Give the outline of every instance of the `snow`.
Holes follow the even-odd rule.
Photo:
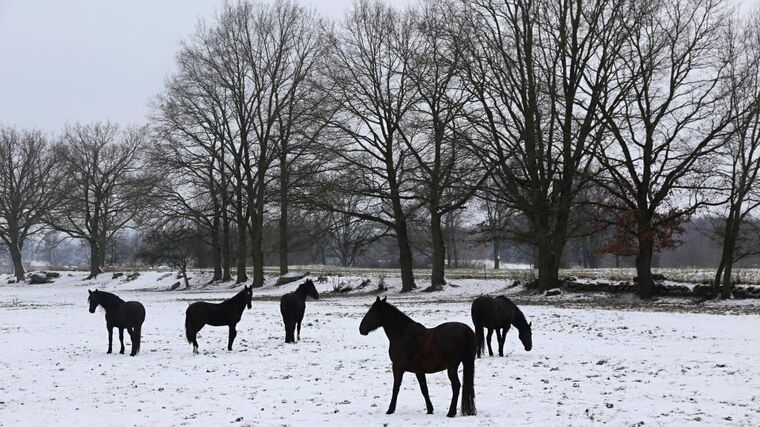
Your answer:
[[[415,376],[405,375],[395,415],[385,415],[392,386],[387,339],[381,330],[361,337],[357,325],[373,300],[377,279],[360,295],[330,293],[338,280],[358,282],[358,277],[331,278],[316,285],[323,294],[319,301],[308,300],[301,343],[286,346],[276,297],[295,288],[297,283],[275,287],[270,284],[255,291],[253,308],[243,314],[233,352],[225,351],[227,329],[206,327],[199,333],[200,355],[194,355],[184,336],[184,312],[189,302],[230,297],[240,288],[230,284],[203,287],[207,277],[195,272],[191,291],[163,291],[177,280],[163,272],[147,272],[129,283],[105,273],[94,282],[84,280],[85,273],[65,273],[56,283],[43,285],[7,285],[0,276],[0,373],[0,425],[64,424],[93,425],[109,420],[108,425],[383,425],[586,425],[602,423],[617,425],[760,425],[760,341],[760,315],[722,315],[695,313],[565,308],[533,302],[523,308],[534,328],[534,351],[524,352],[514,330],[508,334],[505,358],[487,357],[476,361],[476,417],[445,418],[451,391],[446,373],[427,375],[435,415],[427,415]],[[469,308],[473,295],[509,292],[507,281],[460,281],[438,293],[397,294],[397,281],[389,279],[388,301],[428,327],[448,320],[470,323]],[[140,356],[106,355],[107,337],[102,311],[87,313],[87,289],[96,288],[117,293],[126,300],[140,300],[148,309]]]

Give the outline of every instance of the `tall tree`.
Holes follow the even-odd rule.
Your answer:
[[[22,250],[28,237],[38,232],[44,225],[44,219],[48,212],[56,202],[54,186],[58,178],[58,170],[46,139],[40,132],[20,130],[3,126],[0,130],[0,238],[8,248],[14,269],[14,273],[18,281],[24,281],[25,272],[22,260]]]
[[[699,194],[705,174],[711,168],[708,159],[724,142],[731,120],[722,107],[725,93],[720,84],[725,75],[726,65],[723,55],[726,2],[719,0],[657,0],[628,3],[625,17],[614,29],[624,39],[623,46],[614,50],[613,79],[606,85],[598,115],[609,131],[611,141],[599,154],[598,158],[606,173],[598,183],[617,199],[615,203],[631,221],[630,225],[635,231],[636,265],[640,298],[651,298],[655,292],[651,269],[656,240],[662,229],[710,202]]]
[[[414,164],[413,173],[417,199],[426,207],[430,222],[432,275],[430,284],[433,289],[442,287],[445,283],[446,248],[442,219],[462,208],[473,196],[479,186],[487,176],[487,171],[474,153],[468,149],[467,142],[471,136],[465,119],[464,108],[470,101],[470,95],[464,90],[459,73],[464,57],[463,46],[460,40],[467,36],[467,26],[461,25],[460,12],[455,2],[432,0],[422,3],[419,10],[411,9],[407,12],[416,29],[412,41],[409,71],[410,81],[416,91],[418,99],[411,112],[415,118],[410,126],[400,128],[399,133]]]
[[[349,179],[330,179],[330,192],[360,195],[372,200],[373,208],[369,210],[349,211],[339,207],[324,206],[329,209],[381,224],[391,229],[397,243],[403,293],[415,288],[412,253],[409,239],[408,214],[416,208],[411,183],[409,154],[404,143],[401,133],[410,112],[417,100],[416,90],[409,74],[413,20],[379,1],[360,0],[348,13],[339,28],[332,36],[330,60],[324,70],[325,90],[334,109],[324,118],[332,135],[325,147],[335,159],[329,167],[350,173]]]
[[[465,67],[466,85],[477,103],[468,114],[478,134],[476,147],[485,164],[492,168],[494,187],[488,188],[489,194],[521,212],[528,221],[530,229],[524,234],[537,249],[538,289],[543,290],[555,285],[562,253],[567,241],[570,213],[577,195],[590,175],[593,156],[602,133],[596,115],[601,95],[608,81],[611,55],[617,49],[616,22],[620,2],[609,0],[518,0],[507,2],[495,0],[475,0],[467,7],[469,43]]]
[[[729,92],[726,108],[731,112],[732,121],[729,126],[731,132],[725,144],[719,151],[719,160],[714,170],[719,180],[718,186],[726,192],[725,219],[721,232],[722,242],[722,252],[714,283],[722,298],[729,298],[733,287],[732,278],[733,264],[744,254],[740,247],[742,230],[760,203],[760,193],[757,188],[760,181],[760,9],[756,9],[749,17],[742,21],[735,21],[736,25],[729,25],[727,33],[728,77],[725,83]]]
[[[143,212],[151,199],[155,182],[152,176],[141,170],[141,154],[147,138],[146,128],[132,128],[121,130],[116,124],[106,122],[86,125],[77,124],[65,127],[61,143],[56,151],[56,156],[62,175],[57,192],[59,201],[50,212],[49,221],[52,227],[72,237],[85,240],[90,248],[90,279],[101,273],[105,259],[106,245],[114,235],[125,228],[133,225],[139,214]]]

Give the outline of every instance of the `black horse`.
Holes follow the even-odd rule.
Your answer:
[[[532,333],[531,328],[532,322],[528,323],[522,311],[509,299],[504,296],[493,298],[489,296],[481,296],[474,300],[471,309],[471,314],[478,340],[477,349],[477,356],[481,357],[484,345],[483,327],[488,329],[487,339],[489,355],[493,356],[491,345],[492,332],[496,330],[499,347],[499,356],[503,356],[503,350],[506,334],[512,324],[519,330],[519,338],[523,344],[526,351],[530,351],[532,347]]]
[[[124,354],[125,349],[124,345],[123,334],[124,329],[126,328],[131,338],[131,349],[130,356],[134,356],[139,352],[141,339],[141,328],[145,318],[145,308],[140,302],[134,301],[130,301],[126,302],[114,294],[97,290],[94,291],[88,290],[89,294],[88,300],[89,304],[89,312],[94,313],[99,304],[107,311],[105,315],[108,332],[108,349],[107,353],[112,353],[113,330],[114,326],[119,329],[120,348],[120,354]]]
[[[198,344],[196,340],[197,333],[207,324],[213,326],[229,326],[228,349],[231,352],[233,342],[237,334],[235,327],[240,320],[245,307],[252,308],[252,287],[244,286],[244,289],[231,298],[219,303],[196,302],[190,305],[186,311],[185,329],[187,341],[193,344],[193,352],[198,354]]]
[[[433,407],[429,397],[425,374],[447,370],[453,393],[447,417],[456,416],[456,406],[461,384],[457,373],[459,364],[463,363],[462,415],[476,415],[474,387],[474,362],[476,350],[476,335],[469,326],[458,322],[448,322],[431,329],[427,328],[411,319],[395,307],[378,297],[361,322],[359,330],[363,336],[382,326],[390,342],[389,354],[391,359],[394,380],[392,397],[387,414],[391,414],[395,411],[398,394],[404,372],[412,372],[416,374],[425,401],[428,415],[433,413]]]
[[[288,293],[282,296],[280,300],[280,309],[285,327],[285,343],[295,343],[294,330],[297,326],[297,338],[300,342],[300,335],[301,325],[305,311],[305,302],[308,295],[315,299],[319,299],[319,295],[311,279],[307,279],[303,284],[299,285],[297,289],[293,292]]]

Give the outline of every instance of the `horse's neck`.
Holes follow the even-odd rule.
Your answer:
[[[300,300],[305,301],[307,297],[307,293],[305,289],[300,286],[294,291],[294,293]]]
[[[241,311],[243,310],[246,304],[243,296],[243,292],[237,294],[231,298],[223,302],[223,304],[239,309]]]
[[[424,326],[418,323],[403,313],[397,310],[394,312],[389,313],[384,320],[383,324],[383,328],[390,341],[400,336],[405,332],[411,329],[417,329],[424,330]]]
[[[519,331],[521,331],[529,326],[524,315],[519,308],[515,305],[513,306],[514,312],[512,323]]]
[[[107,312],[117,308],[125,302],[117,296],[112,294],[108,294],[105,298],[101,298],[100,304]]]

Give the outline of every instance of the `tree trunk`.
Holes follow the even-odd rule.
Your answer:
[[[636,258],[636,268],[638,280],[638,292],[641,299],[651,299],[654,295],[654,284],[651,270],[653,255],[653,244],[652,239],[644,235],[640,235],[638,241],[639,248]]]
[[[280,161],[281,176],[280,183],[280,209],[279,232],[279,254],[280,274],[284,274],[288,273],[288,207],[289,203],[288,196],[288,191],[289,181],[286,156],[283,154]]]
[[[500,267],[500,250],[501,242],[499,238],[495,238],[493,242],[493,255],[494,269],[499,271]]]
[[[25,270],[23,265],[22,254],[22,247],[13,239],[8,246],[12,261],[14,269],[14,274],[18,282],[24,281],[25,277]]]
[[[248,277],[246,271],[247,243],[247,221],[242,211],[242,206],[238,206],[237,218],[238,226],[238,237],[237,260],[236,283],[242,283],[247,281]],[[242,200],[238,202],[242,205]]]
[[[264,253],[263,248],[264,216],[264,198],[263,189],[259,188],[255,198],[256,206],[252,218],[253,222],[252,229],[253,234],[252,237],[253,275],[253,287],[261,287],[264,283]]]
[[[222,269],[222,274],[221,281],[227,281],[231,280],[231,250],[230,227],[230,219],[224,201],[227,198],[223,198],[222,219],[222,238],[221,247]]]
[[[183,263],[183,264],[181,267],[181,273],[184,281],[185,287],[185,289],[189,288],[189,281],[187,275],[187,263]]]
[[[537,265],[538,269],[538,278],[537,289],[539,292],[543,292],[549,289],[556,287],[558,283],[559,258],[549,241],[544,241],[542,244],[538,245],[538,261]]]
[[[90,274],[88,279],[95,279],[100,272],[99,264],[100,260],[100,249],[96,240],[92,240],[89,242],[90,250]]]
[[[212,281],[217,281],[221,279],[222,275],[221,249],[220,244],[220,220],[217,209],[213,221],[213,229],[211,235],[211,245],[213,268],[214,269]]]
[[[436,212],[431,212],[431,226],[432,248],[432,257],[431,288],[442,288],[445,284],[445,257],[446,253],[445,242],[443,232],[441,225],[441,216]]]

